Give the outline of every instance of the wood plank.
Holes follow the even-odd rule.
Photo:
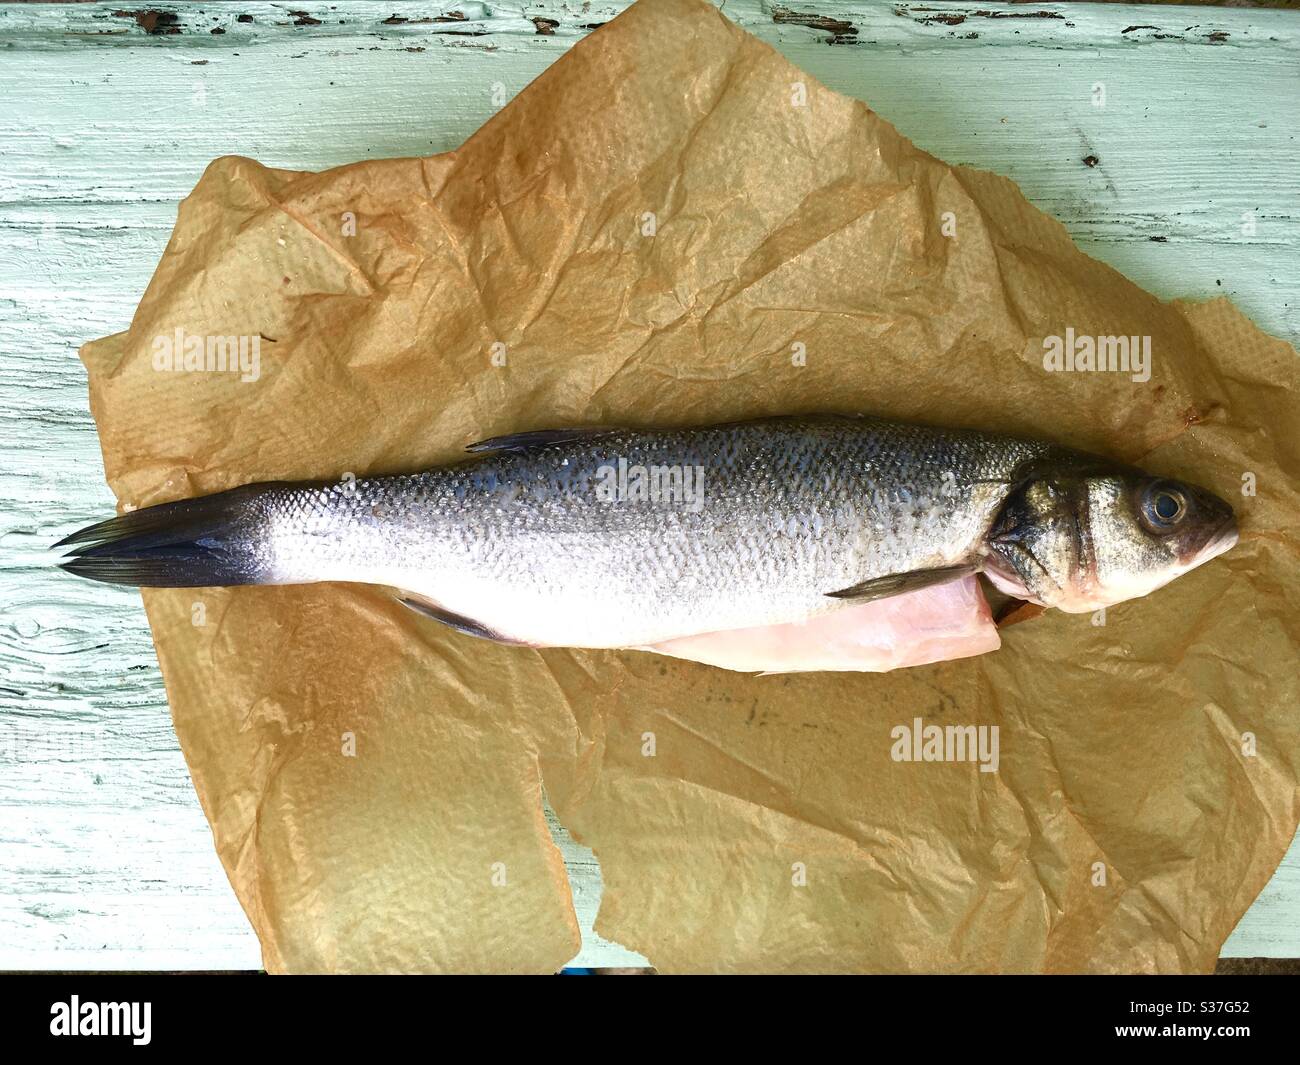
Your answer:
[[[515,93],[623,3],[457,4],[453,2],[306,5],[313,24],[276,5],[209,3],[176,9],[176,23],[116,17],[117,4],[0,7],[0,224],[0,691],[0,968],[257,968],[258,947],[223,876],[177,749],[143,613],[136,593],[70,580],[50,568],[46,544],[111,507],[76,349],[82,341],[124,328],[166,243],[177,207],[212,158],[233,152],[294,169],[320,169],[364,158],[425,154],[454,148],[494,113],[493,86]],[[1284,11],[1108,5],[877,4],[864,1],[777,5],[756,0],[724,0],[726,14],[834,88],[863,99],[935,155],[1011,175],[1034,202],[1060,219],[1085,249],[1164,297],[1229,294],[1268,331],[1300,340],[1300,216],[1294,188],[1300,159],[1300,23]],[[1296,847],[1227,945],[1226,956],[1300,956],[1300,848]],[[595,859],[556,827],[587,931],[600,893]],[[638,958],[589,936],[578,964],[635,964]],[[1105,107],[1092,105],[1095,84],[1105,86]]]

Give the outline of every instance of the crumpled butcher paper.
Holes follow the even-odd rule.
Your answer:
[[[498,433],[572,425],[686,425],[788,412],[860,412],[1041,436],[1201,483],[1236,503],[1244,537],[1232,553],[1100,619],[1054,612],[1005,629],[999,653],[889,674],[746,676],[644,653],[502,647],[459,634],[403,609],[384,588],[346,585],[145,591],[144,598],[180,741],[228,876],[260,938],[269,971],[555,971],[576,954],[580,938],[562,861],[543,820],[544,797],[600,861],[605,891],[596,930],[667,971],[1203,972],[1279,862],[1296,830],[1300,734],[1296,351],[1253,326],[1227,301],[1163,303],[1082,252],[1006,178],[946,164],[918,149],[862,103],[833,93],[700,0],[643,0],[575,46],[455,152],[300,173],[218,158],[181,207],[173,237],[128,329],[83,348],[108,479],[122,504],[137,507],[253,482],[410,471],[460,457],[466,444]],[[895,761],[895,729],[930,724],[998,727],[998,771],[969,762]],[[1074,335],[1151,337],[1151,374],[1044,370],[1044,342]],[[257,373],[158,370],[156,337],[256,337]]]

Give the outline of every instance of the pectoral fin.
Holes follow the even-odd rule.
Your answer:
[[[519,644],[521,641],[510,638],[494,630],[471,618],[446,610],[431,600],[409,593],[404,593],[394,597],[400,604],[421,615],[442,623],[464,634],[505,644]]]
[[[969,563],[952,566],[906,572],[871,579],[838,591],[826,593],[829,597],[840,599],[850,599],[856,602],[869,602],[925,588],[961,577],[969,576],[977,571],[977,567]]]

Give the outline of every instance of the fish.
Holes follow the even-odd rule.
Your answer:
[[[78,530],[54,546],[71,549],[61,567],[82,578],[145,587],[276,585],[340,581],[386,586],[410,610],[469,636],[525,646],[645,650],[746,672],[881,671],[994,651],[1000,643],[978,575],[1009,596],[1066,612],[1089,612],[1146,595],[1235,546],[1239,535],[1232,506],[1206,489],[1055,444],[998,433],[898,422],[866,415],[787,415],[694,428],[576,428],[522,432],[471,443],[463,460],[414,473],[323,481],[258,483],[136,510]]]

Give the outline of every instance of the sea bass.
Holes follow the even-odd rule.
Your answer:
[[[1231,506],[1203,489],[1055,445],[989,433],[830,415],[784,417],[690,429],[581,429],[528,432],[473,443],[468,460],[414,474],[317,483],[264,483],[134,511],[78,531],[56,545],[73,547],[64,569],[88,578],[130,585],[180,587],[351,581],[391,586],[411,608],[473,636],[535,646],[647,649],[743,670],[887,669],[992,650],[999,642],[975,573],[1017,598],[1071,612],[1091,611],[1148,593],[1234,546],[1238,536]]]

